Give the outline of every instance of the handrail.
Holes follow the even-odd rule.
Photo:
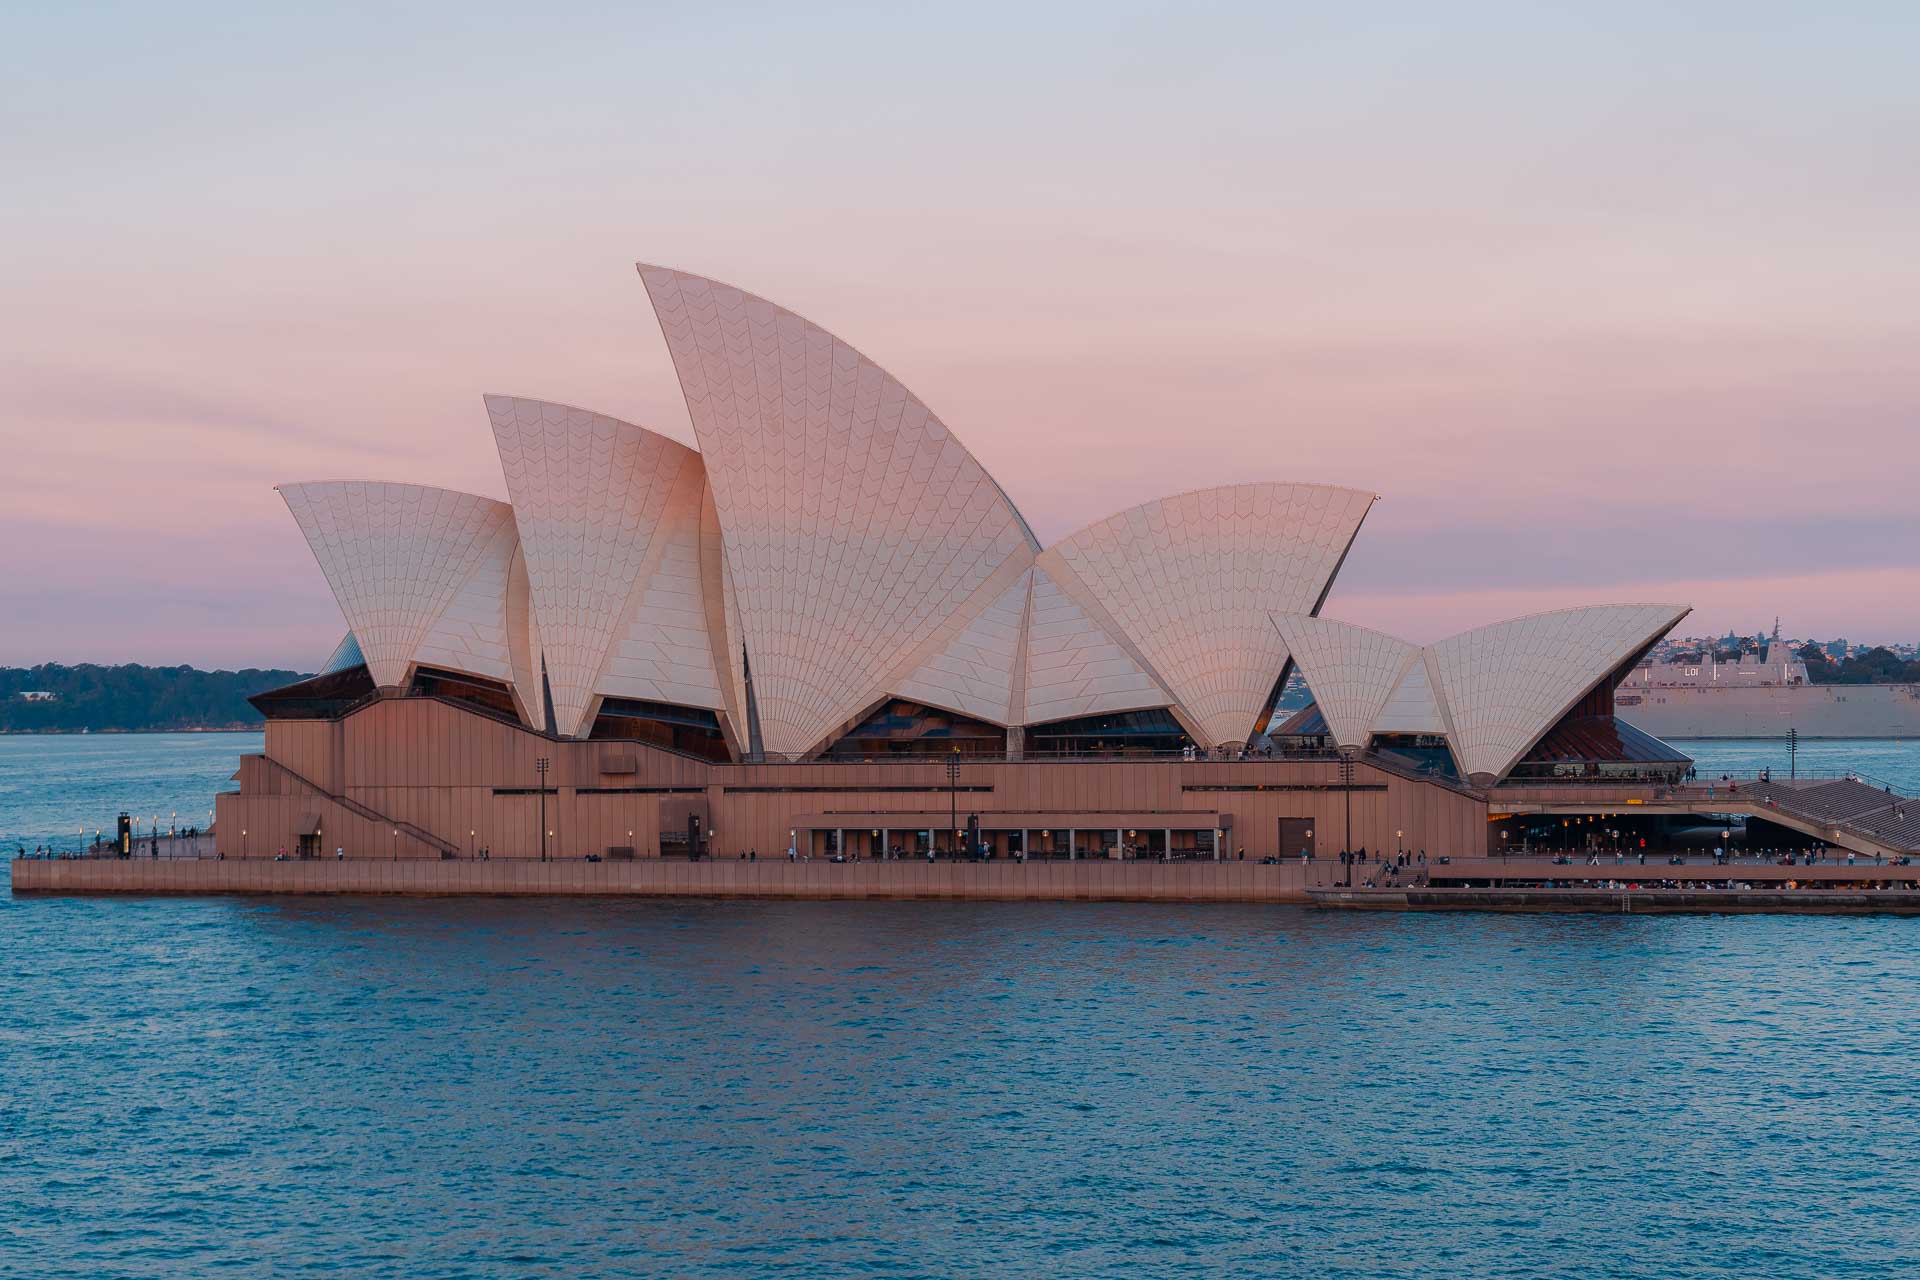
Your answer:
[[[1746,776],[1727,773],[1703,781],[1666,785],[1598,777],[1571,777],[1559,779],[1506,779],[1495,790],[1572,787],[1596,789],[1607,784],[1638,789],[1652,788],[1654,802],[1708,805],[1708,812],[1720,811],[1710,806],[1749,807],[1781,814],[1836,835],[1847,833],[1866,843],[1907,854],[1920,853],[1920,843],[1906,844],[1862,824],[1864,820],[1891,810],[1900,811],[1916,801],[1881,779],[1848,770],[1796,770],[1794,777],[1782,778],[1760,770]],[[1884,800],[1843,817],[1817,811],[1810,806],[1793,802],[1798,795],[1822,784],[1848,780],[1878,791]]]
[[[319,795],[338,804],[365,820],[386,824],[392,829],[402,832],[443,854],[460,855],[459,847],[409,822],[385,815],[348,796],[333,794],[279,761],[262,754],[261,759],[270,766]]]

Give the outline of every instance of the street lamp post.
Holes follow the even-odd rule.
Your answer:
[[[540,848],[540,857],[543,862],[547,860],[547,830],[545,826],[545,810],[546,776],[550,767],[550,758],[544,757],[537,757],[535,766],[538,777]]]
[[[956,830],[956,850],[958,845],[957,832],[957,785],[960,771],[959,748],[955,743],[947,763],[950,797],[950,829]]]

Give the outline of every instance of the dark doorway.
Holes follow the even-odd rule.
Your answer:
[[[1297,858],[1303,853],[1317,853],[1315,842],[1316,837],[1311,818],[1278,818],[1279,852],[1282,857]]]

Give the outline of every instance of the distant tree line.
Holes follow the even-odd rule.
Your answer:
[[[1907,661],[1882,646],[1836,661],[1815,645],[1810,644],[1803,647],[1797,655],[1805,662],[1811,683],[1849,685],[1898,683],[1920,683],[1920,660]]]
[[[303,679],[303,674],[288,670],[203,671],[187,666],[165,667],[43,664],[29,668],[0,667],[0,732],[155,731],[257,727],[263,719],[246,701],[249,696]],[[47,701],[30,701],[21,697],[26,691],[43,691],[54,695]]]

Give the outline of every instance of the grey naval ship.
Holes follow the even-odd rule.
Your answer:
[[[1920,684],[1837,685],[1811,683],[1804,661],[1776,638],[1762,654],[1746,653],[1736,662],[1715,661],[1710,655],[1691,663],[1642,662],[1616,687],[1615,706],[1617,717],[1658,738],[1785,738],[1792,729],[1802,738],[1920,738]]]

